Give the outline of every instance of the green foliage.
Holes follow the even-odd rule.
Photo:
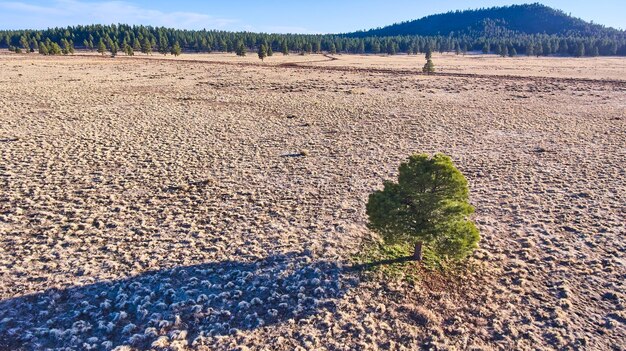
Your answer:
[[[584,43],[579,43],[579,44],[576,51],[575,56],[577,57],[581,57],[585,55],[585,47]]]
[[[246,54],[247,50],[243,42],[240,42],[237,47],[236,50],[236,55],[239,56],[244,57]]]
[[[153,46],[149,38],[144,38],[141,49],[141,52],[147,55],[152,53],[152,48]]]
[[[170,52],[169,41],[166,35],[162,34],[160,35],[159,36],[159,53],[163,54],[165,56]]]
[[[29,41],[27,37],[26,36],[22,36],[20,39],[20,44],[24,50],[25,49],[27,52],[30,51]]]
[[[57,43],[53,42],[48,45],[48,49],[49,55],[59,55],[62,53],[62,49],[61,48]]]
[[[398,182],[385,182],[383,191],[377,191],[370,195],[367,207],[370,228],[379,233],[387,244],[412,244],[423,243],[427,251],[440,260],[461,259],[470,254],[477,246],[479,239],[479,231],[467,217],[473,213],[474,209],[468,202],[469,191],[466,178],[454,166],[450,157],[439,153],[431,157],[425,154],[417,154],[411,156],[407,162],[401,164],[399,168]]]
[[[289,49],[288,45],[286,41],[284,41],[282,42],[281,51],[283,55],[289,55]]]
[[[38,30],[0,30],[0,48],[20,46],[27,50],[36,49],[32,42],[54,42],[60,45],[62,39],[76,42],[89,49],[98,48],[98,43],[102,40],[109,50],[124,47],[124,42],[132,46],[134,51],[141,51],[147,54],[157,50],[165,54],[170,53],[170,43],[179,42],[182,51],[210,52],[215,51],[236,52],[241,41],[247,50],[257,50],[260,44],[265,44],[269,54],[269,47],[287,54],[292,50],[309,52],[382,53],[380,52],[424,53],[429,48],[437,52],[496,51],[498,47],[507,46],[509,53],[514,49],[520,54],[529,54],[531,47],[533,55],[593,56],[597,54],[601,56],[614,55],[626,56],[626,31],[612,29],[585,22],[543,6],[535,4],[455,12],[427,17],[423,19],[365,32],[348,33],[339,35],[272,34],[245,32],[233,32],[210,30],[183,30],[160,27],[118,24],[112,25],[86,25]],[[586,49],[582,52],[581,45]]]
[[[61,42],[62,53],[65,55],[71,54],[70,53],[71,50],[73,53],[73,48],[70,50],[71,45],[70,44],[66,39],[62,39]]]
[[[136,38],[133,40],[133,44],[132,47],[133,51],[141,52],[142,51],[142,47],[140,42],[138,38]]]
[[[267,56],[267,50],[265,45],[263,44],[259,46],[258,51],[258,57],[263,61]]]
[[[103,55],[106,51],[106,47],[103,40],[101,39],[98,44],[98,47],[97,52]]]
[[[336,52],[336,47],[334,43],[331,43],[329,49],[329,54],[334,55],[332,54],[336,54],[337,50]]]
[[[435,71],[435,67],[431,59],[428,59],[426,63],[422,69],[423,72],[428,74],[436,72]]]
[[[181,48],[179,43],[177,42],[175,42],[171,49],[171,54],[175,56],[179,56],[181,53]]]
[[[39,53],[43,55],[48,55],[49,53],[48,49],[45,43],[44,42],[40,42],[39,45]]]

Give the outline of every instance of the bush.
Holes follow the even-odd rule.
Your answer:
[[[435,71],[435,67],[431,59],[428,59],[426,64],[424,65],[423,70],[424,73],[428,73],[428,74],[436,72]]]
[[[457,260],[465,258],[476,248],[480,237],[478,229],[468,218],[475,209],[468,203],[469,193],[467,181],[460,171],[456,169],[449,156],[437,153],[432,158],[425,154],[417,154],[411,156],[407,162],[401,164],[399,168],[398,182],[385,181],[383,190],[371,193],[367,206],[367,214],[369,218],[369,228],[381,234],[386,244],[410,244],[415,246],[414,259],[420,261],[424,256],[422,250],[426,250],[428,259],[445,260]]]

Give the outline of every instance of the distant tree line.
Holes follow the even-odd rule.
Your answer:
[[[120,53],[131,55],[140,52],[144,54],[179,54],[183,52],[232,52],[242,56],[248,51],[258,52],[263,45],[267,56],[274,52],[307,54],[314,53],[391,54],[415,54],[424,53],[430,49],[434,52],[452,52],[463,54],[469,51],[479,51],[507,56],[522,55],[544,56],[548,55],[583,56],[626,56],[626,35],[620,31],[595,35],[527,34],[504,30],[495,23],[485,23],[487,30],[469,31],[459,34],[423,36],[415,35],[380,36],[360,36],[356,34],[328,35],[274,34],[243,32],[232,32],[209,30],[182,30],[148,26],[131,26],[122,24],[78,26],[37,30],[0,31],[0,47],[19,52],[38,52],[45,55],[72,54],[75,49],[90,50],[113,55]]]

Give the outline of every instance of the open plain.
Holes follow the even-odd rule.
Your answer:
[[[624,350],[626,346],[626,220],[626,61],[622,58],[500,58],[476,55],[434,55],[439,75],[422,75],[423,56],[274,56],[263,62],[251,56],[185,54],[176,59],[159,55],[113,58],[96,56],[48,57],[4,53],[0,55],[0,350],[80,349],[85,350],[183,349],[214,350],[418,350]],[[370,193],[395,176],[398,164],[413,152],[448,153],[470,181],[471,200],[482,237],[471,274],[456,282],[429,276],[415,282],[370,277],[353,269],[354,256],[377,237],[366,228],[365,204]]]

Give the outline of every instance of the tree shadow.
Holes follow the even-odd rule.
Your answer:
[[[350,271],[357,272],[374,268],[380,266],[385,265],[389,265],[399,263],[411,262],[415,260],[413,256],[405,256],[407,257],[402,257],[390,259],[376,261],[359,264],[352,265],[349,269]]]
[[[226,261],[147,272],[127,279],[100,282],[90,285],[60,289],[51,289],[41,293],[17,297],[0,301],[0,349],[23,349],[34,350],[58,348],[105,350],[121,345],[127,345],[142,349],[147,348],[162,335],[173,339],[185,339],[191,342],[198,337],[236,334],[238,330],[248,330],[280,323],[289,319],[301,319],[323,310],[334,311],[335,301],[356,284],[357,279],[337,263],[326,261],[313,261],[305,254],[288,253],[252,262]]]

